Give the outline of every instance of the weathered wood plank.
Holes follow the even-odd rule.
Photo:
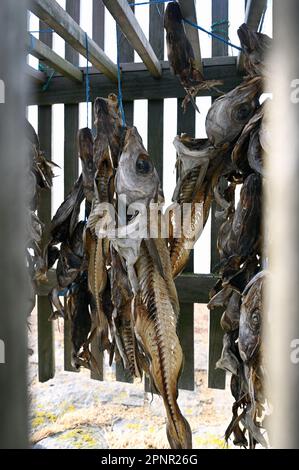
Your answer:
[[[130,43],[134,48],[141,58],[151,74],[157,78],[161,78],[161,64],[137,21],[135,16],[127,2],[127,0],[103,0],[103,2],[117,22]]]
[[[186,303],[208,303],[208,295],[209,291],[215,284],[218,278],[209,274],[194,274],[190,273],[180,275],[175,281],[178,292],[181,302]],[[40,284],[38,288],[38,295],[42,296],[46,296],[55,285],[56,281],[55,272],[52,268],[48,274],[48,282],[44,284]]]
[[[148,100],[148,151],[160,177],[160,181],[163,182],[163,145],[164,111],[164,100]],[[159,5],[159,10],[157,9],[157,5],[150,5],[149,39],[152,47],[158,58],[158,59],[163,60],[164,56],[164,33],[163,24],[164,4]]]
[[[163,63],[162,79],[157,80],[148,73],[141,64],[133,64],[136,71],[132,70],[132,65],[128,64],[122,66],[123,70],[122,77],[122,88],[124,101],[129,101],[137,99],[150,99],[183,98],[185,95],[185,91],[175,76],[171,73],[168,63]],[[70,87],[69,80],[63,77],[56,76],[52,78],[47,92],[43,92],[38,88],[30,90],[28,97],[28,105],[36,104],[41,105],[59,103],[63,103],[67,104],[85,102],[85,91],[83,86],[75,83]],[[207,80],[213,80],[218,79],[223,81],[221,88],[225,93],[241,83],[242,79],[237,72],[236,63],[236,58],[228,57],[227,61],[221,58],[213,60],[207,59],[203,60],[204,68],[204,75]],[[114,85],[101,74],[93,73],[90,76],[91,93],[90,91],[91,101],[94,101],[101,90],[101,96],[106,96],[113,91],[116,95],[118,91],[116,85]],[[201,93],[201,96],[213,96],[213,92],[206,91]]]
[[[220,321],[223,309],[217,309],[210,311],[209,320],[209,352],[208,375],[208,388],[225,389],[225,379],[226,375],[224,371],[219,369],[215,369],[216,363],[221,356],[223,332],[221,328]],[[217,247],[218,232],[220,227],[220,221],[216,219],[215,215],[217,208],[216,204],[212,204],[211,239],[211,259],[210,270],[213,271],[218,262],[219,258]],[[212,0],[212,23],[228,20],[228,0]],[[222,56],[228,54],[228,46],[214,38],[212,40],[212,50],[213,56]],[[225,32],[228,28],[228,23],[221,26]]]
[[[82,71],[60,56],[41,41],[29,33],[27,36],[27,48],[29,53],[59,73],[68,78],[77,82],[82,83],[83,81],[83,75]]]
[[[184,368],[180,380],[180,388],[190,390],[194,390],[194,304],[190,301],[183,303],[178,290],[180,302],[180,315],[178,325],[178,332],[184,355]],[[186,133],[195,138],[195,111],[191,104],[188,107],[185,113],[183,112],[182,105],[182,99],[177,99],[177,134]],[[193,273],[194,269],[194,252],[192,250],[184,272],[188,272]]]
[[[66,197],[71,190],[78,176],[78,162],[77,135],[79,123],[79,104],[71,104],[64,107],[64,196]],[[71,330],[71,320],[68,318],[64,318],[64,368],[66,371],[77,372],[78,370],[73,367],[71,361],[72,357]],[[80,0],[67,0],[66,5],[66,12],[78,23],[80,19]],[[78,66],[79,62],[79,55],[70,45],[66,44],[65,57],[74,65]]]
[[[186,23],[183,25],[185,26],[186,34],[192,46],[194,53],[195,58],[195,62],[199,70],[203,71],[201,56],[201,51],[198,31],[197,29]],[[194,0],[179,0],[179,3],[183,17],[188,20],[196,24],[197,24],[197,17],[195,4]]]
[[[121,63],[127,63],[134,62],[134,50],[133,48],[123,33],[120,30],[119,43],[119,55]],[[116,380],[122,382],[133,383],[133,378],[131,377],[129,372],[125,370],[121,360],[116,363]],[[123,103],[127,126],[132,126],[134,121],[134,101],[127,101]],[[135,7],[132,7],[133,12]]]
[[[29,78],[29,85],[30,87],[36,85],[40,86],[46,83],[46,80],[47,78],[45,73],[35,69],[32,67],[28,65],[27,65],[25,71],[26,69],[26,74]]]
[[[97,45],[98,44],[104,51],[105,35],[105,8],[103,3],[102,0],[93,0],[93,39]]]
[[[55,361],[54,338],[54,323],[48,320],[51,313],[51,309],[49,301],[47,297],[38,297],[37,303],[38,321],[38,361],[39,381],[44,382],[54,377],[55,373]],[[38,108],[38,131],[41,149],[45,152],[47,158],[51,160],[52,148],[52,106],[42,106]],[[51,191],[46,191],[41,194],[38,210],[38,214],[41,221],[45,224],[46,229],[49,225],[51,220]]]
[[[85,57],[87,56],[86,45],[86,34],[78,24],[55,0],[31,0],[30,7],[31,11],[48,24],[52,28],[76,50]],[[100,71],[113,81],[117,82],[117,67],[109,58],[105,53],[92,39],[88,37],[89,59],[92,64]]]
[[[25,40],[26,20],[26,3],[15,0],[2,0],[0,19],[0,61],[1,67],[0,78],[0,139],[1,147],[0,170],[1,174],[0,199],[1,226],[0,237],[0,257],[1,261],[0,280],[0,296],[1,300],[0,321],[0,449],[12,449],[25,448],[29,446],[28,431],[27,364],[28,360],[27,343],[28,329],[26,323],[28,311],[28,280],[24,260],[26,234],[25,223],[26,211],[24,194],[28,194],[27,181],[24,177],[26,169],[26,142],[24,133],[26,76],[23,45]]]

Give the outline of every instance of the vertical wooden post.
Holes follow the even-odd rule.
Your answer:
[[[78,160],[77,137],[79,122],[79,108],[78,104],[64,105],[64,196],[66,197],[71,190],[78,177]],[[72,349],[71,340],[71,320],[66,318],[64,320],[64,369],[67,371],[77,371],[77,369],[73,368],[71,362],[71,353]],[[76,22],[80,23],[80,0],[66,0],[66,10]],[[75,65],[79,65],[79,55],[70,45],[66,43],[65,48],[65,58]]]
[[[221,355],[223,333],[220,324],[221,316],[223,312],[222,309],[216,309],[210,312],[209,329],[209,357],[208,380],[208,385],[210,388],[223,389],[225,388],[225,372],[219,369],[215,369],[216,362],[217,362]],[[216,219],[215,214],[217,207],[213,203],[212,208],[211,235],[211,263],[210,268],[212,273],[219,260],[219,258],[217,247],[217,238],[221,222]],[[212,22],[213,24],[219,21],[224,21],[228,20],[228,0],[212,0]],[[228,55],[228,46],[222,42],[213,38],[212,41],[212,57]],[[221,30],[228,33],[228,23],[221,24]]]
[[[93,0],[93,38],[100,47],[104,49],[105,31],[105,10],[104,5],[101,0]],[[100,351],[100,347],[99,340],[97,334],[91,342],[91,352],[97,364],[97,368],[92,366],[90,375],[92,379],[97,380],[103,380],[104,376],[104,354]],[[92,115],[92,129],[95,133],[94,122],[94,112]],[[92,108],[92,113],[94,110],[94,102]]]
[[[27,415],[27,380],[26,373],[28,353],[27,349],[26,300],[29,293],[27,288],[28,282],[25,264],[25,222],[26,210],[24,196],[28,192],[25,175],[27,159],[24,127],[25,117],[25,97],[26,89],[24,48],[26,25],[26,3],[15,0],[2,0],[0,19],[0,79],[1,83],[0,96],[0,172],[1,176],[0,199],[1,228],[0,233],[0,257],[1,261],[0,280],[0,296],[1,300],[0,319],[0,449],[26,448],[28,444]]]
[[[164,100],[148,100],[148,151],[160,177],[161,185],[163,182],[163,137],[164,115]],[[149,40],[159,60],[164,60],[164,27],[163,23],[164,17],[164,11],[165,7],[162,3],[161,5],[150,5],[150,12]]]
[[[289,0],[287,5],[280,1],[274,0],[273,5],[274,29],[274,49],[269,70],[275,70],[276,63],[280,63],[280,72],[270,76],[268,85],[273,93],[273,103],[269,114],[270,120],[271,149],[267,164],[266,193],[267,197],[265,214],[267,214],[266,224],[266,246],[269,252],[269,264],[271,275],[268,280],[267,303],[263,318],[264,341],[266,345],[266,365],[269,375],[267,397],[273,407],[273,415],[270,424],[271,447],[282,449],[299,449],[299,429],[297,412],[299,405],[299,319],[298,315],[299,301],[298,285],[299,281],[299,192],[298,188],[299,168],[299,139],[298,135],[299,115],[298,90],[299,62],[297,46],[299,38],[298,22],[299,14],[299,3],[295,0]],[[287,161],[283,158],[287,155]]]
[[[193,303],[180,303],[180,315],[178,327],[178,332],[184,355],[184,366],[179,385],[180,388],[188,390],[194,390],[194,307]],[[195,138],[195,110],[190,103],[184,115],[182,105],[182,99],[179,99],[177,106],[177,134],[186,133]],[[185,271],[190,273],[194,272],[194,253],[192,251],[187,265]]]
[[[54,338],[54,323],[49,321],[51,310],[48,298],[43,296],[39,296],[37,304],[38,308],[38,359],[39,381],[44,382],[54,377],[55,373],[55,361]],[[38,111],[38,131],[41,149],[44,151],[47,159],[51,160],[52,156],[52,106],[39,106]],[[41,220],[45,225],[46,230],[51,221],[51,191],[46,191],[41,194],[41,198],[39,202],[38,213]],[[43,33],[43,41],[51,48],[53,39],[51,33]],[[40,30],[49,28],[44,22],[40,21]]]
[[[120,32],[119,49],[120,63],[127,63],[134,62],[134,50],[122,32]],[[128,372],[123,368],[122,362],[118,362],[116,365],[116,380],[121,382],[125,382],[132,383],[133,381]],[[124,109],[126,120],[127,126],[133,126],[134,118],[134,101],[125,101],[124,104]],[[135,7],[132,7],[133,12]]]

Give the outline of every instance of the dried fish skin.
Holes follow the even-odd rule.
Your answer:
[[[211,89],[217,85],[221,85],[222,81],[205,81],[203,76],[196,63],[193,49],[186,35],[183,23],[183,19],[179,4],[175,2],[169,2],[166,8],[164,18],[164,27],[166,31],[166,39],[168,59],[174,74],[179,77],[181,83],[187,93],[182,105],[185,111],[190,100],[194,108],[198,111],[195,100],[196,96],[201,89]]]
[[[259,352],[261,341],[262,318],[263,306],[262,302],[263,298],[263,287],[265,280],[265,273],[263,272],[257,274],[250,282],[246,288],[243,295],[241,308],[239,332],[239,339],[238,344],[241,358],[245,362],[252,361]]]
[[[125,130],[123,126],[120,110],[119,109],[117,96],[109,93],[108,98],[99,97],[95,99],[94,108],[95,126],[97,130],[97,135],[94,142],[94,159],[95,167],[98,168],[98,156],[100,156],[103,148],[109,146],[114,168],[117,168],[119,157],[121,152],[124,134]]]
[[[125,194],[128,206],[136,202],[142,203],[147,206],[151,200],[157,198],[160,184],[159,178],[155,168],[151,161],[149,156],[143,145],[142,140],[136,128],[134,127],[128,129],[126,133],[123,150],[121,155],[116,173],[115,184],[115,188],[118,196]]]
[[[142,242],[140,258],[136,264],[136,268],[140,289],[140,300],[137,304],[135,311],[135,331],[137,339],[150,362],[150,374],[157,390],[163,399],[167,415],[167,434],[171,447],[176,449],[191,448],[192,438],[190,427],[186,420],[182,415],[177,403],[178,389],[178,381],[182,367],[183,355],[176,331],[177,317],[171,304],[166,283],[152,259],[145,244]]]
[[[240,27],[237,32],[240,40],[244,55],[244,65],[245,69],[249,76],[255,76],[266,75],[267,73],[266,65],[268,56],[270,54],[272,47],[272,39],[268,36],[262,33],[256,32],[249,29],[248,25],[244,23]]]
[[[95,169],[94,162],[93,147],[94,143],[92,134],[90,128],[83,128],[78,131],[78,141],[79,157],[81,161],[82,166],[83,188],[84,195],[87,201],[91,204],[94,196],[94,185]]]
[[[206,130],[208,138],[212,145],[216,147],[229,147],[237,138],[240,133],[259,107],[259,98],[263,90],[263,81],[261,77],[255,77],[246,81],[225,95],[215,100],[208,113],[206,119]]]

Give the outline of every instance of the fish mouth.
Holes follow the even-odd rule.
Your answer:
[[[258,337],[258,340],[253,343],[251,343],[247,345],[242,345],[242,343],[239,338],[238,344],[239,350],[240,355],[243,362],[247,362],[247,363],[253,358],[259,347],[260,343],[260,339]]]

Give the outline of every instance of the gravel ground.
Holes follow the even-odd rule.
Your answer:
[[[39,383],[37,375],[37,338],[36,315],[34,311],[30,321],[31,325],[29,344],[33,352],[29,360],[29,373],[31,442],[34,448],[79,448],[110,449],[129,448],[134,449],[169,448],[165,431],[165,414],[161,398],[144,392],[144,385],[137,380],[132,384],[116,382],[113,378],[113,370],[105,368],[105,382],[91,380],[87,370],[83,370],[79,373],[71,373],[63,371],[63,323],[55,324],[55,337],[56,371],[55,378],[45,383]],[[195,309],[195,368],[196,388],[194,392],[180,390],[179,404],[192,429],[194,448],[226,448],[223,436],[230,419],[232,400],[228,387],[225,391],[207,389],[208,314],[206,306],[197,305]]]

